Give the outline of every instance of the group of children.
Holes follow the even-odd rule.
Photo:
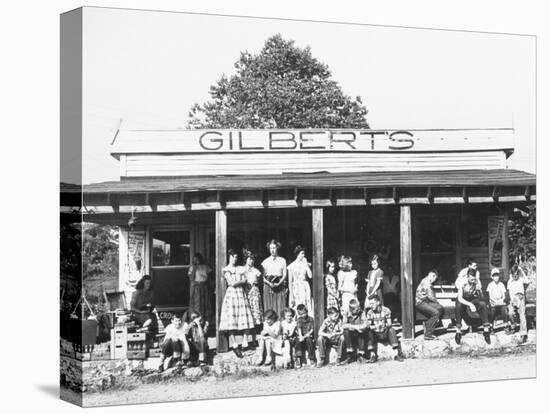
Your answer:
[[[512,334],[516,329],[516,314],[520,321],[520,342],[527,342],[527,324],[525,306],[525,290],[529,282],[521,267],[515,265],[512,269],[506,286],[500,280],[500,270],[496,268],[491,270],[491,280],[486,289],[488,301],[483,292],[477,264],[474,260],[468,260],[466,267],[460,271],[455,283],[458,293],[455,305],[455,325],[456,329],[455,340],[459,345],[462,337],[462,323],[463,319],[468,325],[474,324],[473,313],[477,313],[483,327],[484,340],[489,344],[491,343],[491,333],[496,318],[500,315],[506,326],[505,333]],[[444,315],[445,311],[443,307],[437,300],[432,286],[438,277],[437,270],[431,270],[418,286],[416,292],[416,310],[426,316],[424,340],[435,340],[433,333],[437,324]]]
[[[358,273],[353,267],[352,257],[341,255],[338,261],[339,270],[335,275],[336,263],[330,260],[326,263],[325,285],[327,294],[326,305],[326,309],[334,307],[346,313],[349,309],[349,304],[353,299],[357,300],[358,284]],[[370,260],[371,269],[368,273],[366,279],[365,297],[369,298],[376,295],[379,299],[381,304],[384,304],[383,285],[385,284],[384,273],[380,267],[380,260],[378,255],[373,255]],[[397,289],[395,281],[391,280],[386,283]],[[365,304],[369,303],[365,300]]]
[[[208,321],[197,311],[192,310],[185,313],[183,317],[178,314],[173,314],[171,322],[165,329],[165,336],[161,346],[161,357],[160,364],[158,368],[159,372],[163,371],[165,367],[174,365],[181,366],[185,365],[189,367],[197,364],[202,367],[206,365],[206,359],[208,348],[207,341]]]
[[[314,340],[314,322],[305,305],[301,304],[297,306],[296,312],[291,308],[285,308],[280,322],[276,312],[269,310],[265,313],[263,328],[258,338],[257,359],[257,365],[274,365],[275,356],[280,355],[286,368],[301,368],[309,359],[309,364],[321,367],[329,363],[330,349],[335,348],[337,352],[337,363],[341,366],[355,361],[373,363],[378,359],[378,343],[388,343],[395,351],[395,360],[402,361],[403,357],[396,332],[392,326],[391,311],[382,305],[380,299],[377,295],[370,295],[367,306],[364,310],[356,298],[351,298],[347,305],[347,310],[341,314],[338,308],[333,306],[328,308],[326,317],[317,331],[317,341]],[[315,350],[317,345],[317,356]]]
[[[519,331],[522,341],[526,341],[527,331],[526,307],[525,294],[525,288],[529,283],[528,279],[523,270],[520,266],[514,265],[511,271],[510,277],[505,288],[504,283],[500,281],[500,271],[496,268],[491,271],[491,276],[492,280],[487,287],[487,291],[489,298],[489,319],[492,324],[499,315],[503,321],[506,325],[506,333],[513,334],[516,329],[516,315],[518,316],[520,324],[520,329]],[[507,290],[509,299],[507,302],[506,294]]]

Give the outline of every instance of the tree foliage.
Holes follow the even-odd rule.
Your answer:
[[[531,205],[527,207],[527,211],[520,210],[509,220],[509,231],[508,235],[510,243],[509,259],[511,263],[520,263],[529,261],[531,257],[536,257],[536,205]]]
[[[368,128],[366,117],[367,111],[359,96],[354,99],[344,94],[338,83],[331,78],[331,73],[327,65],[313,57],[309,47],[303,48],[295,46],[294,41],[283,39],[281,35],[275,35],[266,40],[262,50],[257,54],[242,52],[240,58],[235,64],[236,74],[229,76],[223,75],[210,89],[211,101],[193,106],[189,114],[189,127],[194,128]]]

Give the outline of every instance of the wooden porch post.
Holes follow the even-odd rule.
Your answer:
[[[226,336],[220,333],[219,328],[221,308],[226,290],[226,285],[223,276],[222,269],[226,266],[227,244],[227,214],[226,210],[217,210],[215,214],[215,233],[216,281],[216,334],[217,352],[226,352],[228,349],[228,344]]]
[[[323,208],[312,208],[312,263],[313,285],[314,319],[315,333],[322,324],[324,317],[324,299],[325,295],[324,288],[324,268],[323,264],[324,256],[323,233]]]
[[[411,207],[407,205],[400,206],[400,231],[401,247],[400,251],[401,263],[401,298],[402,320],[402,330],[404,339],[414,338],[414,302],[413,281],[412,250],[411,215]]]
[[[508,235],[509,237],[509,208],[505,207],[503,212],[503,216],[502,253],[502,271],[503,273],[501,277],[502,280],[507,280],[510,274],[509,256],[509,252],[510,248]]]

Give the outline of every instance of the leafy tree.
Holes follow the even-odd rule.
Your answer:
[[[235,64],[236,74],[229,77],[224,75],[209,89],[212,100],[201,105],[195,103],[189,114],[189,127],[194,128],[369,128],[366,118],[367,111],[359,96],[354,99],[344,94],[337,82],[331,79],[331,73],[327,65],[313,57],[309,47],[304,48],[296,47],[293,40],[284,40],[280,34],[268,38],[263,48],[258,54],[243,52]]]
[[[536,257],[536,205],[531,205],[527,207],[527,211],[516,209],[517,214],[512,217],[509,222],[509,233],[508,237],[510,242],[510,253],[509,257],[511,263],[522,263],[528,261],[532,257]]]

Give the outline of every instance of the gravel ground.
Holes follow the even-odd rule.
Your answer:
[[[114,390],[101,393],[84,394],[83,402],[85,406],[97,406],[201,399],[224,398],[295,393],[297,384],[304,384],[303,392],[315,392],[354,389],[374,388],[390,386],[402,386],[505,379],[531,378],[536,376],[536,354],[531,348],[518,353],[501,355],[493,357],[460,357],[436,359],[409,359],[403,362],[389,361],[373,364],[352,364],[344,367],[330,366],[319,369],[308,367],[298,370],[283,370],[271,373],[264,372],[247,374],[242,379],[238,376],[219,378],[208,376],[196,381],[177,379],[168,383],[144,384],[132,390]]]

